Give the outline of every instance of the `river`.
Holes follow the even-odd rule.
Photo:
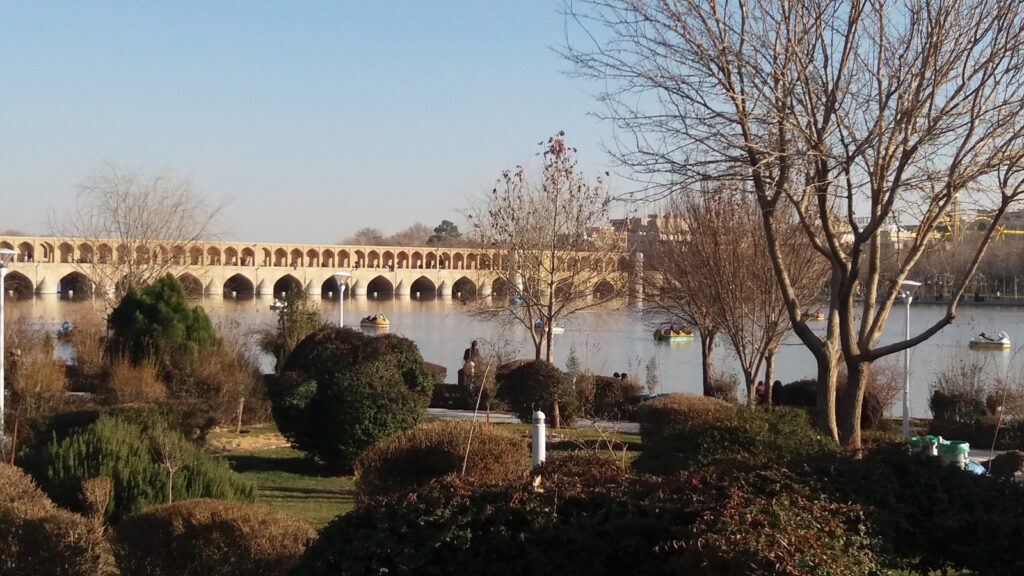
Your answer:
[[[698,342],[664,343],[653,341],[650,327],[642,325],[636,308],[619,307],[591,310],[567,319],[564,334],[554,335],[554,360],[562,368],[573,349],[585,369],[598,374],[625,372],[645,385],[647,364],[653,359],[659,384],[657,392],[701,392],[700,349]],[[415,340],[426,360],[448,367],[447,382],[454,382],[464,351],[474,339],[506,343],[522,357],[532,357],[532,342],[528,331],[523,327],[505,328],[471,314],[468,306],[448,300],[416,301],[408,298],[384,301],[357,298],[344,300],[345,325],[357,326],[359,318],[372,313],[385,313],[391,321],[390,332]],[[929,414],[927,399],[930,386],[938,372],[957,362],[977,362],[990,379],[1001,376],[1022,380],[1024,364],[1014,348],[1007,351],[969,351],[969,338],[983,331],[991,334],[1005,330],[1015,345],[1024,344],[1024,307],[960,306],[954,323],[911,351],[911,415],[926,418]],[[276,313],[269,310],[270,299],[235,300],[219,298],[207,298],[196,302],[205,308],[216,326],[238,325],[246,334],[275,327]],[[54,331],[63,321],[97,309],[99,303],[62,301],[53,295],[5,303],[8,323],[22,319]],[[784,382],[814,376],[813,358],[795,336],[790,335],[777,356],[776,378]],[[911,332],[915,333],[941,317],[944,307],[914,302],[911,312]],[[880,342],[900,340],[905,329],[905,307],[897,303]],[[714,353],[717,368],[738,374],[737,361],[723,338]],[[324,300],[319,303],[325,320],[338,322],[338,302]],[[902,371],[903,354],[884,359]],[[902,411],[899,398],[889,412],[895,415]],[[823,334],[824,322],[810,323]],[[272,366],[268,357],[263,358],[264,370]]]

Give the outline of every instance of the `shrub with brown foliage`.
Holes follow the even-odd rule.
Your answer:
[[[32,354],[17,361],[17,369],[11,372],[9,383],[12,395],[14,413],[22,419],[49,415],[61,409],[67,386],[64,363],[48,356]]]
[[[640,431],[643,443],[646,444],[674,433],[685,431],[691,428],[705,426],[709,424],[722,422],[734,418],[738,409],[736,405],[716,398],[682,393],[659,397],[645,402],[640,405],[637,412],[637,419],[640,424]]]
[[[102,526],[98,523],[56,507],[35,485],[29,476],[16,467],[0,463],[0,574],[7,576],[47,576],[51,575],[94,576],[104,573],[101,551],[104,543]]]
[[[151,359],[143,361],[136,365],[124,357],[117,357],[110,366],[110,391],[115,402],[120,404],[141,403],[150,403],[165,399],[167,392],[166,387],[159,377],[156,362]]]
[[[305,523],[261,506],[221,500],[195,499],[154,507],[125,519],[115,529],[115,554],[122,576],[176,576],[184,574],[201,574],[205,576],[282,576],[288,573],[314,536],[313,530]]]
[[[529,454],[525,440],[487,424],[444,420],[437,420],[415,428],[394,434],[371,446],[358,457],[354,465],[357,492],[360,499],[364,501],[390,494],[412,491],[437,478],[461,472],[471,431],[472,437],[466,468],[466,475],[481,483],[495,483],[519,477],[529,468]]]

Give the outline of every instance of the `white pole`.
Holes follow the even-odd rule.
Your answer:
[[[346,285],[346,280],[352,276],[351,273],[345,272],[335,272],[333,275],[337,282],[339,289],[339,327],[344,327],[343,306],[344,293]]]
[[[532,438],[532,466],[535,467],[546,461],[546,437],[545,416],[543,412],[538,410],[533,415]]]
[[[5,378],[4,369],[6,357],[4,347],[5,324],[4,315],[4,305],[5,295],[4,278],[7,272],[7,268],[3,261],[0,261],[0,449],[5,445],[5,425],[4,421],[5,405]]]
[[[909,348],[904,350],[904,381],[903,400],[902,423],[902,434],[904,438],[909,438],[909,399],[910,377],[910,369]],[[905,339],[910,340],[910,308],[913,297],[908,291],[904,295],[906,310]]]
[[[343,301],[345,288],[345,283],[339,283],[339,327],[344,327],[343,305]]]

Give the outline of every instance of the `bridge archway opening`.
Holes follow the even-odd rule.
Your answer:
[[[74,259],[74,248],[69,242],[63,242],[58,245],[59,262],[64,263],[72,263]]]
[[[105,243],[101,243],[97,248],[98,256],[98,262],[101,264],[108,264],[114,261],[113,249],[110,245]]]
[[[604,300],[614,297],[616,291],[614,286],[609,280],[603,280],[594,287],[593,296],[598,299]]]
[[[336,278],[332,276],[324,281],[321,286],[321,294],[323,299],[332,300],[337,300],[340,294],[339,285]],[[350,298],[351,290],[346,283],[345,296]]]
[[[452,295],[454,299],[465,301],[476,298],[477,294],[477,285],[466,277],[460,277],[452,286]]]
[[[75,271],[68,274],[61,278],[58,284],[58,291],[61,299],[66,300],[78,301],[87,299],[92,297],[93,282],[86,276],[80,272]]]
[[[410,267],[410,262],[408,253],[404,251],[400,251],[397,255],[397,268],[402,269],[406,269]]]
[[[290,274],[286,274],[275,282],[273,292],[275,297],[280,298],[286,297],[288,293],[303,293],[303,285],[299,280]]]
[[[255,291],[255,286],[247,277],[241,274],[235,274],[227,279],[223,286],[223,294],[225,298],[242,299],[250,299],[254,297]]]
[[[246,247],[241,252],[241,258],[240,265],[245,266],[256,266],[256,260],[255,251],[251,248]]]
[[[501,278],[493,280],[491,289],[492,297],[509,298],[509,287],[507,281]]]
[[[231,266],[239,266],[239,257],[237,249],[231,247],[227,247],[224,251],[225,264]]]
[[[202,298],[204,291],[204,286],[201,280],[192,274],[188,273],[185,273],[177,278],[182,285],[187,299],[195,299]]]
[[[376,300],[392,299],[394,295],[394,288],[391,282],[383,276],[377,276],[367,284],[367,297]]]
[[[413,299],[422,300],[431,300],[437,297],[437,288],[434,282],[424,276],[421,276],[414,281],[410,287],[410,294]]]
[[[21,273],[16,271],[9,271],[4,278],[5,283],[4,288],[6,298],[16,300],[22,300],[31,298],[34,294],[34,290],[32,282],[28,277]]]

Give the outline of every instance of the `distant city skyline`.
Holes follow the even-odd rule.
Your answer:
[[[571,66],[553,51],[565,43],[565,23],[557,2],[532,0],[527,2],[336,3],[204,2],[148,3],[0,2],[0,192],[0,230],[15,229],[39,236],[51,232],[47,220],[73,207],[79,186],[108,161],[147,174],[166,173],[191,180],[195,191],[212,203],[229,201],[220,226],[224,239],[284,243],[335,243],[368,225],[391,235],[419,222],[432,228],[447,218],[466,230],[461,211],[470,200],[486,195],[502,172],[534,158],[540,142],[561,129],[579,152],[580,168],[590,179],[614,166],[601,147],[612,143],[613,128],[588,114],[600,107],[591,94],[598,88],[565,75]],[[634,186],[626,178],[612,177],[612,191],[623,194]]]

